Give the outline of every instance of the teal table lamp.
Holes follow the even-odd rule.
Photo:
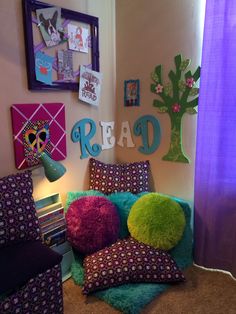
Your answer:
[[[62,177],[65,173],[66,172],[66,168],[60,163],[50,158],[46,153],[42,152],[39,156],[39,158],[41,161],[44,168],[46,178],[51,182],[53,182],[57,180]]]

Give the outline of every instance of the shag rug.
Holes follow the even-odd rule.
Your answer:
[[[168,289],[172,285],[168,284],[161,284],[143,283],[141,284],[128,284],[111,288],[93,293],[93,295],[104,301],[125,314],[135,314],[140,313],[141,310],[156,297]],[[177,198],[171,197],[174,200],[178,202],[181,206],[183,208],[186,220],[186,224],[182,239],[180,241],[175,248],[169,251],[169,252],[182,270],[193,264],[192,253],[192,233],[190,221],[191,217],[191,210],[188,204],[183,200]],[[83,259],[80,255],[75,255],[75,261],[72,265],[72,276],[76,284],[82,286],[84,278]],[[127,207],[127,195],[122,198],[122,195],[119,195],[119,204],[116,206]],[[73,197],[70,193],[69,203],[79,197],[84,196],[79,193],[74,192]],[[112,195],[106,197],[111,200]],[[142,196],[145,193],[141,193],[138,197]],[[129,201],[129,207],[133,203]],[[136,198],[132,200],[135,202]],[[85,195],[88,195],[86,191]]]

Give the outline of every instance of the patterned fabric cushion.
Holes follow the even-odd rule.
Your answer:
[[[62,259],[62,256],[45,245],[40,241],[28,241],[13,245],[0,249],[0,276],[1,280],[0,289],[0,294],[20,286],[26,283],[27,281],[41,273],[42,273],[60,263]]]
[[[112,245],[86,257],[84,261],[85,275],[83,290],[84,295],[95,291],[127,283],[149,282],[154,283],[167,283],[184,281],[185,280],[184,276],[171,256],[166,252],[162,250],[154,248],[148,245],[142,243],[130,237],[130,238],[121,240]]]
[[[97,160],[91,157],[89,162],[90,176],[90,189],[97,190],[102,192],[106,194],[117,192],[130,192],[135,194],[146,191],[149,191],[149,178],[150,166],[149,161],[143,161],[131,163],[121,164],[106,164]]]
[[[0,314],[11,314],[15,313],[28,314],[63,314],[63,295],[61,277],[61,269],[60,265],[57,265],[31,279],[24,285],[18,290],[13,291],[9,292],[9,295],[4,298],[2,302],[0,299]]]
[[[34,201],[32,196],[33,186],[31,175],[31,171],[25,171],[25,172],[7,176],[0,179],[0,248],[10,244],[17,243],[21,241],[33,240],[37,240],[40,238],[40,234],[38,220],[36,213]]]

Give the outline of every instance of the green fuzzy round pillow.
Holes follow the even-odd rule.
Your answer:
[[[182,237],[186,222],[184,213],[182,207],[176,202],[170,198],[156,193],[148,193],[137,200],[132,207],[128,219],[128,228],[132,237],[139,241],[157,248],[165,250],[169,250],[175,246]]]

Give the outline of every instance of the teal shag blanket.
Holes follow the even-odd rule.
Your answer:
[[[93,295],[109,304],[113,307],[126,314],[137,314],[149,303],[157,296],[168,289],[172,285],[166,284],[138,283],[140,284],[128,284],[110,288],[102,291],[96,291]],[[183,236],[181,240],[176,247],[169,251],[169,252],[182,270],[192,265],[193,261],[192,254],[192,232],[190,220],[191,220],[191,209],[186,201],[174,197],[170,197],[180,204],[183,209],[186,219],[186,224]],[[117,194],[112,194],[106,197],[115,203],[124,217],[120,217],[122,221],[127,218],[129,210],[135,201],[145,193],[134,195],[130,193],[115,193]],[[82,286],[84,278],[83,259],[81,256],[75,255],[75,261],[72,265],[71,271],[75,283]],[[86,195],[103,195],[102,193],[93,191],[87,191],[83,192],[69,192],[68,194],[66,208],[67,209],[72,201]],[[127,226],[123,226],[123,236],[125,235]]]

